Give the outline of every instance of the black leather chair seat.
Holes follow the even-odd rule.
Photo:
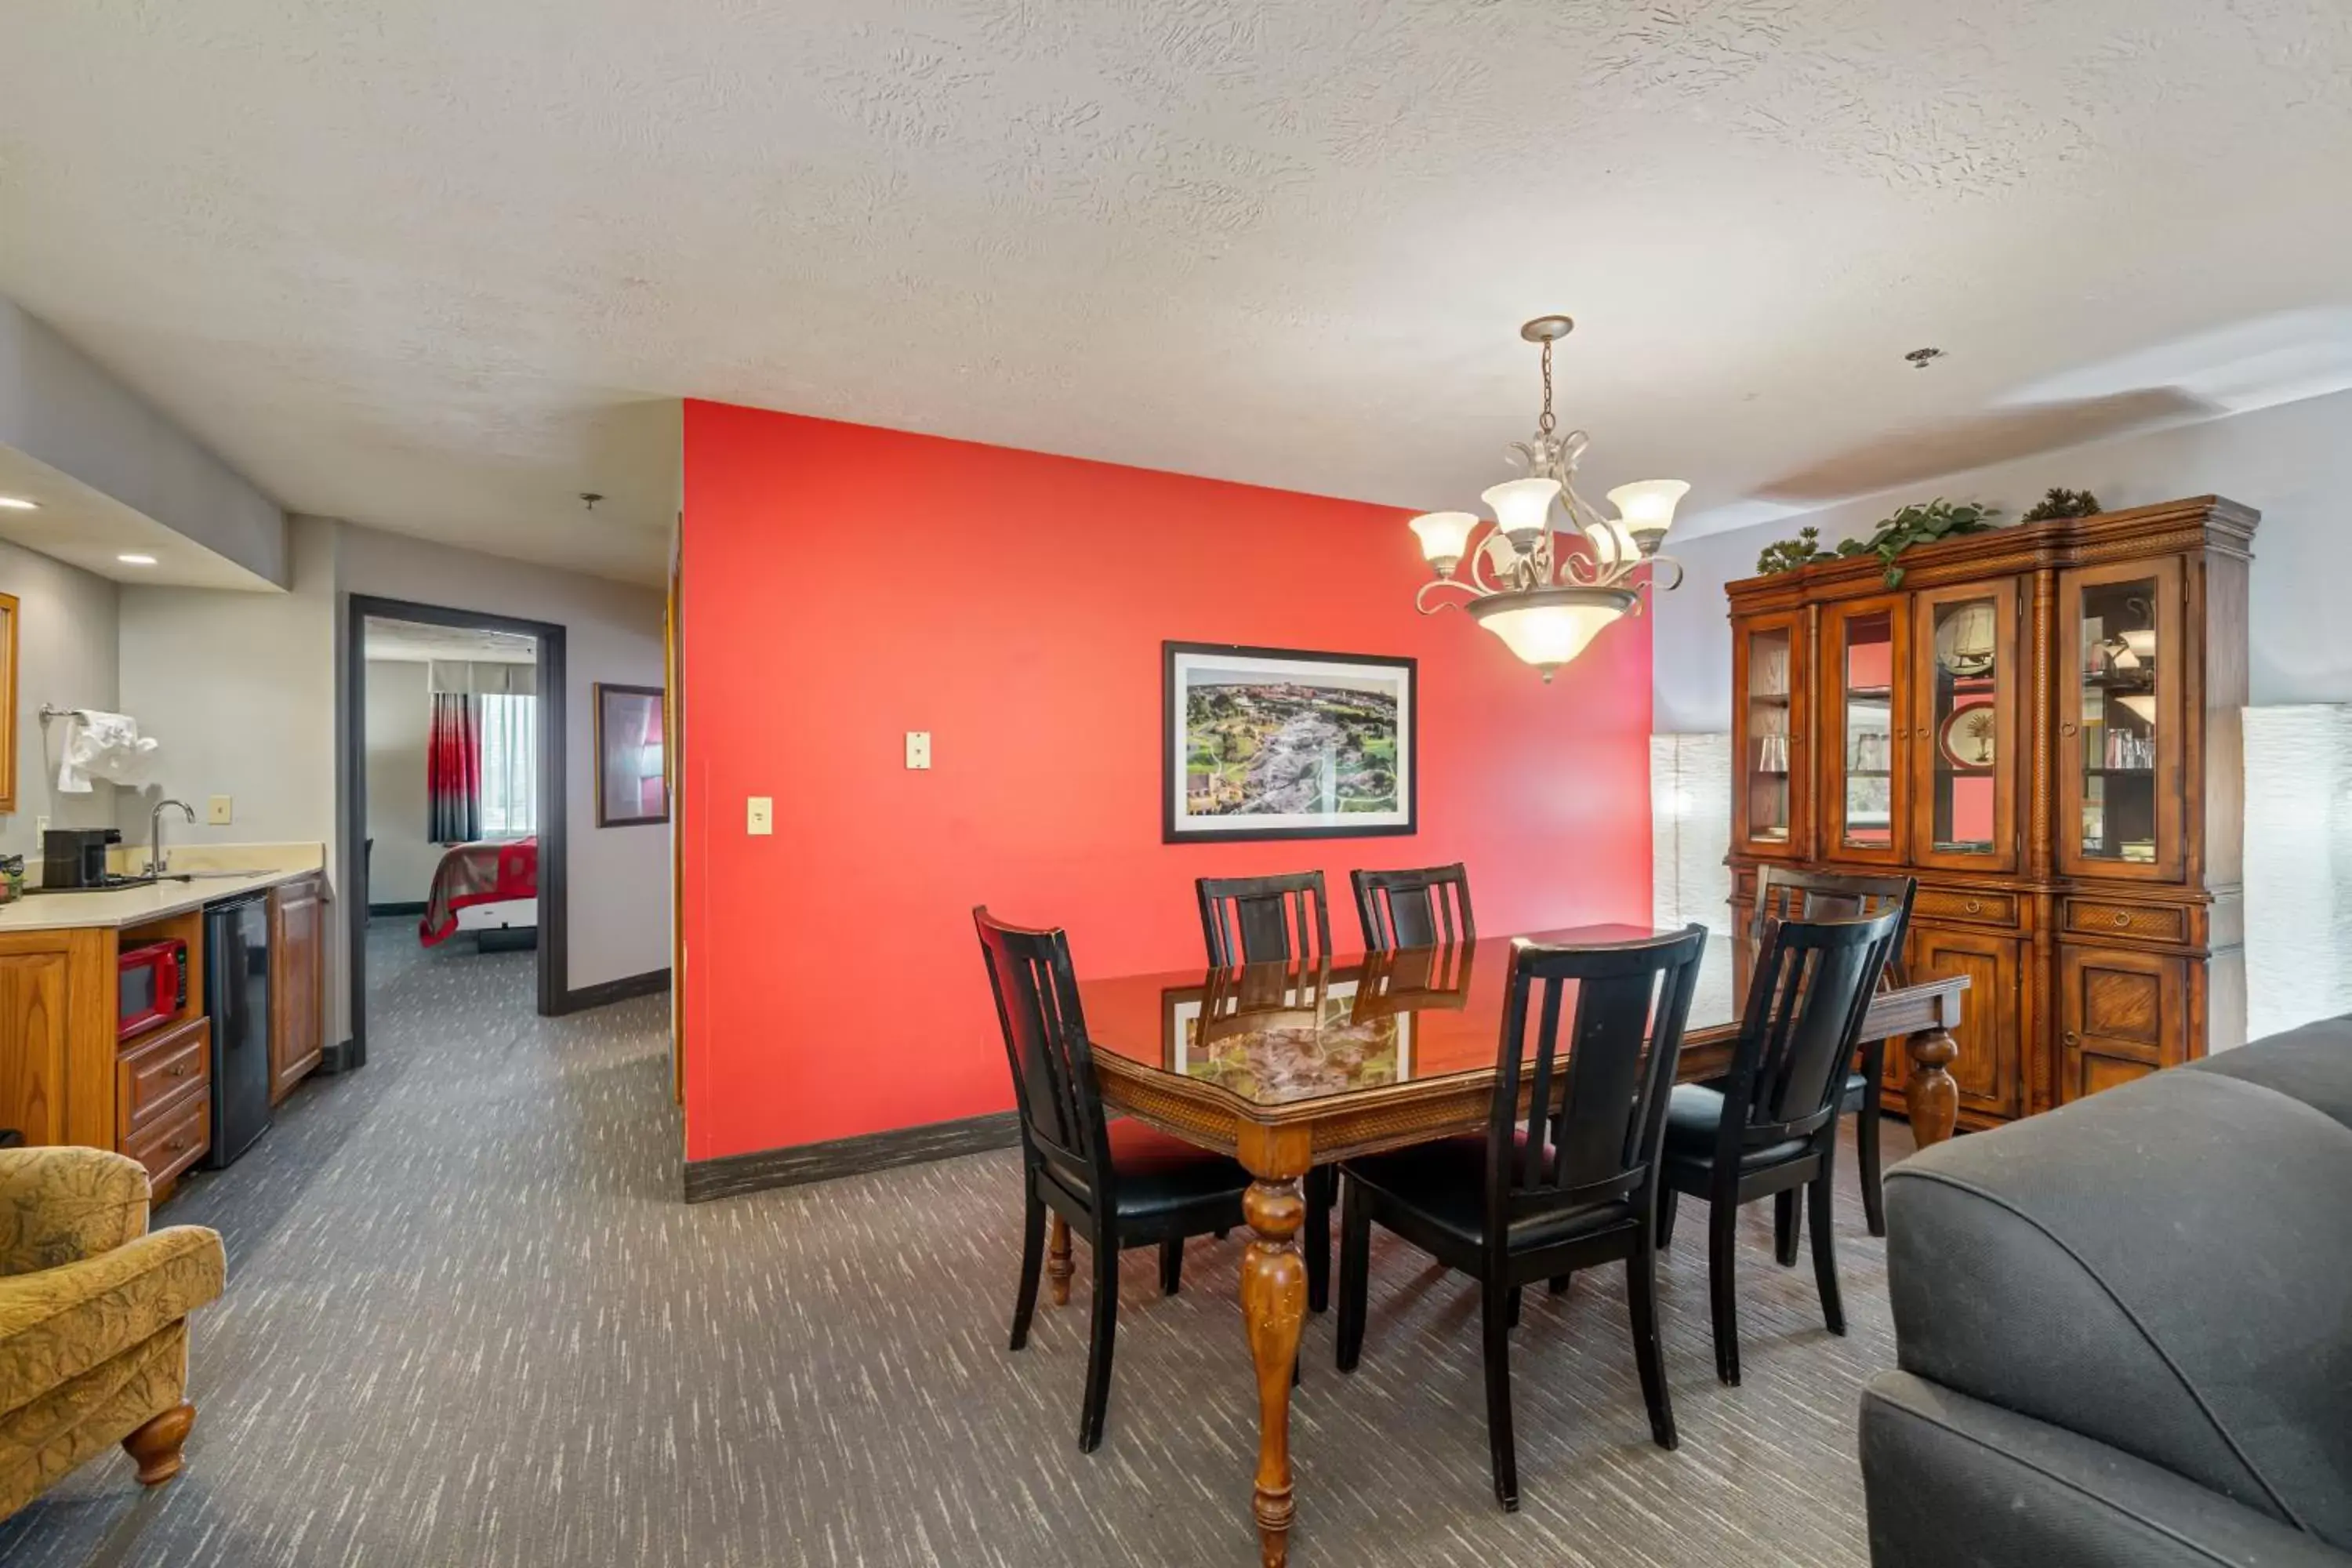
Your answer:
[[[1725,1108],[1722,1092],[1701,1084],[1676,1085],[1669,1099],[1665,1124],[1664,1156],[1672,1162],[1711,1166]],[[1801,1156],[1809,1146],[1804,1139],[1793,1139],[1744,1152],[1739,1162],[1742,1170],[1753,1169]]]
[[[1117,1174],[1117,1214],[1127,1218],[1147,1217],[1226,1197],[1237,1200],[1252,1178],[1234,1159],[1200,1148],[1134,1121],[1122,1119],[1109,1122],[1107,1131],[1111,1161]]]
[[[1369,1188],[1418,1212],[1458,1242],[1474,1248],[1482,1245],[1485,1226],[1487,1142],[1485,1134],[1466,1134],[1348,1161],[1344,1171]],[[1621,1198],[1547,1217],[1538,1225],[1514,1228],[1510,1240],[1515,1247],[1540,1246],[1607,1228],[1632,1217],[1632,1203]]]

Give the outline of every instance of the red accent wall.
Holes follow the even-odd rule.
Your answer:
[[[1650,917],[1650,643],[1645,617],[1614,626],[1550,686],[1464,616],[1418,616],[1411,597],[1426,573],[1403,510],[720,405],[686,404],[682,540],[684,1015],[688,1158],[702,1159],[921,1124],[1009,1108],[1010,1079],[968,911],[981,902],[1010,921],[1066,926],[1082,975],[1175,967],[1202,962],[1192,879],[1321,867],[1332,889],[1335,942],[1355,945],[1349,868],[1465,860],[1483,931]],[[1420,659],[1420,830],[1416,837],[1213,846],[1160,844],[1160,643],[1165,638],[1408,656]],[[933,769],[904,769],[904,731],[932,732]],[[774,797],[774,836],[746,835],[746,798]]]

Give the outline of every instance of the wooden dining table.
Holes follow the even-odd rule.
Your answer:
[[[1254,1177],[1243,1208],[1251,1231],[1240,1269],[1240,1296],[1260,1408],[1260,1443],[1253,1503],[1264,1568],[1286,1564],[1295,1509],[1289,1446],[1290,1393],[1307,1296],[1298,1237],[1307,1209],[1300,1181],[1314,1166],[1489,1126],[1507,973],[1517,944],[1616,942],[1658,935],[1646,926],[1591,925],[1369,955],[1080,980],[1081,1000],[1105,1106],[1203,1147],[1233,1153]],[[1946,977],[1879,992],[1864,1021],[1864,1047],[1902,1039],[1907,1047],[1906,1103],[1916,1141],[1922,1146],[1951,1136],[1958,1102],[1949,1067],[1966,977]],[[1738,1024],[1727,937],[1708,953],[1677,1067],[1677,1081],[1704,1081],[1727,1073]],[[1071,1268],[1067,1231],[1055,1220],[1046,1270],[1054,1300],[1066,1302]]]

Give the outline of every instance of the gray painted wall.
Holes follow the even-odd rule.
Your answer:
[[[80,480],[280,586],[292,582],[285,514],[273,500],[139,398],[48,327],[5,299],[0,299],[0,442]]]
[[[16,813],[0,816],[0,852],[38,857],[37,820],[46,816],[56,827],[113,826],[116,785],[97,780],[89,795],[61,795],[55,791],[57,744],[62,738],[62,723],[43,728],[38,716],[42,704],[113,710],[119,706],[118,590],[112,582],[0,540],[0,590],[19,599],[17,697],[15,719],[17,742]]]
[[[367,835],[373,841],[369,882],[371,901],[377,904],[423,902],[443,849],[428,839],[427,755],[431,712],[427,663],[413,661],[369,660],[365,668],[365,730]]]
[[[2214,492],[2260,510],[2251,589],[2252,700],[2255,705],[2352,701],[2352,616],[2345,608],[2352,566],[2352,391],[2182,427],[2125,437],[1948,476],[1778,521],[1671,545],[1688,574],[1680,590],[1658,596],[1654,606],[1654,728],[1663,733],[1728,731],[1730,648],[1724,584],[1753,574],[1759,550],[1811,522],[1826,543],[1862,534],[1904,502],[1937,497],[1990,501],[2012,519],[2053,485],[2092,489],[2109,510]]]

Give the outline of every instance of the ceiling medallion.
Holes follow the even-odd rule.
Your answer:
[[[1618,515],[1607,519],[1577,493],[1572,481],[1589,438],[1582,429],[1559,435],[1553,410],[1552,345],[1574,329],[1570,317],[1549,314],[1525,323],[1520,336],[1541,345],[1542,409],[1534,437],[1511,447],[1528,475],[1487,488],[1480,498],[1494,514],[1494,527],[1475,552],[1470,535],[1486,520],[1468,511],[1430,512],[1410,522],[1437,575],[1420,589],[1415,604],[1423,615],[1459,606],[1550,680],[1556,668],[1578,657],[1600,631],[1637,606],[1644,585],[1670,591],[1682,580],[1681,565],[1658,552],[1688,483],[1669,479],[1639,481],[1606,492]],[[1637,570],[1653,563],[1672,576],[1633,581]],[[1461,576],[1454,575],[1465,553],[1471,562]],[[1565,523],[1554,520],[1555,502],[1566,515]]]

